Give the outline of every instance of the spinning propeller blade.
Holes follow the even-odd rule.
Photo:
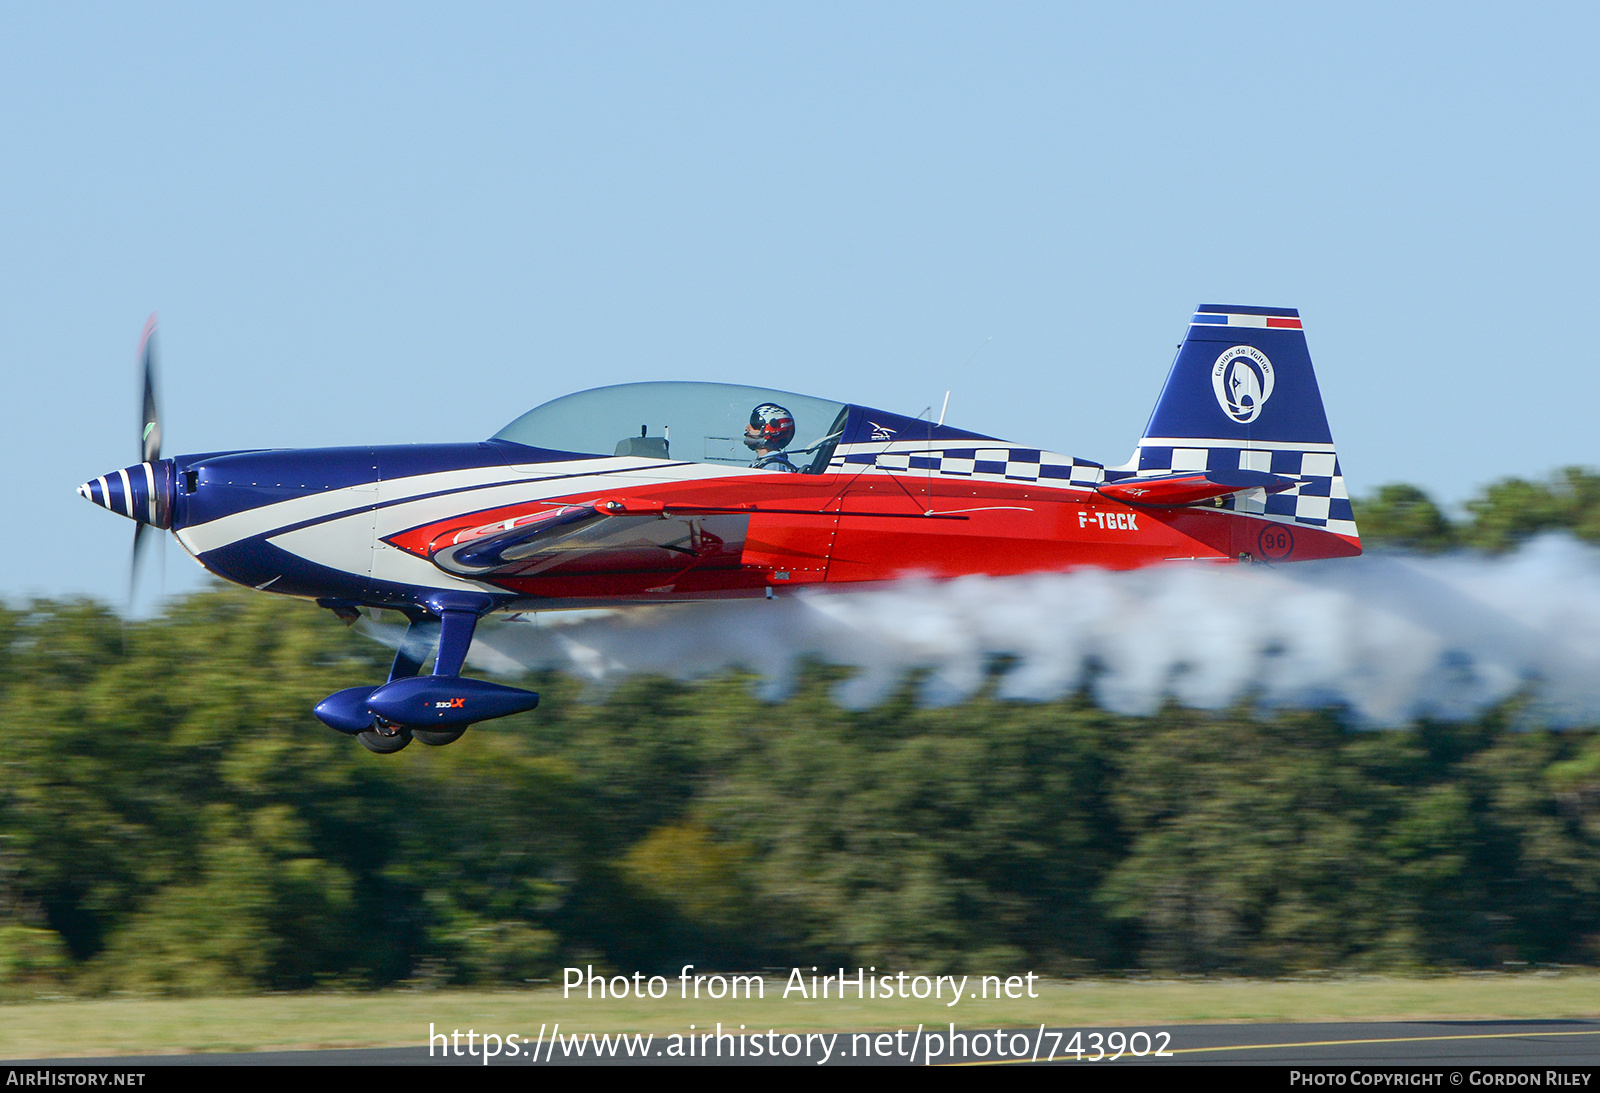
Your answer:
[[[157,394],[156,326],[158,317],[153,313],[147,321],[140,344],[139,354],[143,377],[143,393],[140,429],[140,461],[152,463],[160,458],[161,442],[161,428]]]
[[[154,464],[160,457],[162,436],[158,400],[156,337],[157,315],[152,313],[144,328],[138,352],[142,374],[142,405],[139,438],[140,461]],[[141,522],[136,525],[131,558],[129,581],[129,604],[132,605],[137,587],[140,562],[150,525]]]

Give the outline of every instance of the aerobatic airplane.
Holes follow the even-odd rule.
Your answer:
[[[246,587],[311,599],[351,622],[362,607],[400,610],[412,623],[385,684],[341,690],[316,706],[317,717],[378,753],[456,740],[469,724],[531,709],[537,694],[459,675],[478,620],[491,613],[766,596],[805,586],[884,581],[906,576],[1012,575],[1090,566],[1125,569],[1173,560],[1286,561],[1357,555],[1361,548],[1297,310],[1205,305],[1194,315],[1143,437],[1128,464],[1107,466],[896,413],[752,386],[712,383],[639,382],[566,395],[521,415],[488,440],[477,443],[218,452],[162,459],[153,384],[153,321],[140,347],[146,379],[140,463],[84,483],[82,496],[138,522],[134,549],[147,527],[168,529],[207,570]]]

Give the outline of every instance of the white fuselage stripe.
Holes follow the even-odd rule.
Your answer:
[[[198,554],[308,520],[331,517],[343,512],[369,507],[377,500],[377,481],[372,481],[334,490],[330,490],[244,510],[204,523],[187,527],[177,534],[191,552]]]
[[[301,525],[332,522],[361,513],[370,521],[375,509],[384,526],[378,537],[448,515],[591,490],[615,483],[620,488],[755,473],[749,469],[677,464],[666,466],[644,458],[599,458],[538,465],[541,473],[510,481],[519,471],[503,465],[418,475],[400,479],[373,481],[260,506],[183,529],[178,534],[186,549],[198,555],[254,536],[285,534]],[[418,517],[418,505],[425,505],[430,515]],[[400,509],[406,516],[393,515]]]
[[[744,468],[723,468],[700,465],[669,467],[632,465],[619,470],[582,475],[549,475],[511,483],[489,482],[478,488],[439,493],[440,480],[458,472],[422,476],[380,484],[383,492],[402,483],[416,496],[383,502],[377,506],[339,514],[305,526],[297,526],[267,539],[272,545],[316,564],[350,573],[357,559],[352,552],[354,542],[369,543],[370,577],[376,581],[428,587],[493,590],[492,586],[451,576],[424,559],[381,541],[389,535],[461,514],[522,504],[535,504],[553,498],[605,488],[634,489],[666,481],[690,481],[752,472]],[[425,480],[431,488],[417,489]]]
[[[462,489],[527,476],[522,481],[535,482],[548,478],[568,478],[621,470],[638,471],[657,461],[624,457],[595,457],[586,459],[513,467],[504,464],[432,473],[387,480],[375,479],[334,490],[325,490],[233,513],[184,529],[193,550],[202,552],[279,529],[415,495]],[[684,476],[680,474],[646,475],[654,480],[674,481]]]

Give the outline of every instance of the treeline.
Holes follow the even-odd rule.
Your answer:
[[[1337,712],[1108,714],[1081,698],[1033,705],[981,696],[956,708],[920,709],[910,688],[875,709],[848,712],[828,699],[841,671],[814,667],[784,703],[761,702],[746,678],[630,681],[597,698],[561,676],[530,680],[546,697],[538,711],[471,729],[458,744],[376,757],[312,719],[310,707],[334,689],[383,678],[389,653],[308,604],[230,589],[188,597],[163,618],[126,624],[101,604],[37,602],[0,613],[0,700],[8,714],[0,771],[0,995],[111,991],[197,992],[351,986],[524,983],[576,962],[629,971],[842,964],[926,970],[1279,974],[1319,970],[1394,970],[1600,963],[1600,736],[1510,728],[1514,710],[1493,710],[1475,722],[1355,732]],[[1531,489],[1583,512],[1594,478],[1567,476]],[[1399,519],[1389,490],[1361,506],[1361,520]],[[1458,542],[1486,533],[1490,505],[1450,531]],[[1543,516],[1508,525],[1517,536],[1550,526]]]
[[[1354,502],[1355,514],[1364,545],[1436,553],[1463,548],[1500,554],[1543,532],[1564,532],[1589,542],[1600,542],[1600,474],[1581,467],[1566,467],[1543,482],[1509,478],[1494,483],[1465,503],[1463,516],[1452,520],[1425,492],[1409,484],[1389,484]]]

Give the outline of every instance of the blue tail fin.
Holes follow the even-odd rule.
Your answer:
[[[1239,512],[1320,528],[1352,537],[1357,533],[1298,312],[1292,309],[1203,304],[1193,318],[1132,463],[1106,477],[1145,476],[1189,470],[1264,471],[1297,479],[1296,489],[1263,496],[1240,495],[1233,504]]]

